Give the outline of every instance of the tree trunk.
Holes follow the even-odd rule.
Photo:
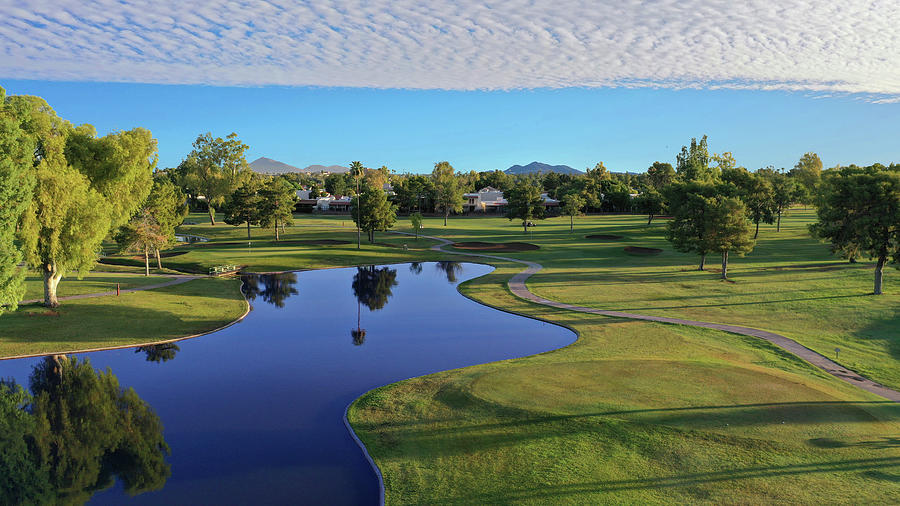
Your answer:
[[[59,302],[57,296],[57,288],[62,276],[56,268],[55,263],[50,263],[45,265],[43,270],[44,290],[44,306],[54,308],[59,306]]]
[[[155,254],[157,262],[157,266],[160,270],[162,269],[161,262],[161,258],[160,253],[158,248],[155,248]]]
[[[756,221],[755,223],[756,227],[754,236],[754,240],[756,240],[758,236],[759,230],[759,221]]]
[[[210,219],[211,225],[214,226],[216,225],[215,218],[214,214],[215,212],[214,208],[210,205],[209,207],[208,205],[208,211]]]
[[[886,262],[886,254],[881,254],[878,259],[875,270],[874,291],[874,295],[882,295],[883,273],[883,269]]]
[[[779,210],[777,220],[777,227],[776,232],[780,232],[780,225],[782,213]]]
[[[525,234],[527,234],[528,231],[527,226],[527,221],[523,220],[523,229]]]
[[[145,264],[145,276],[149,276],[149,248],[145,246],[144,250]]]
[[[704,270],[706,255],[706,253],[702,253],[701,256],[700,264],[698,270],[702,271]]]
[[[247,231],[248,241],[252,240],[251,239],[251,225],[248,219],[247,224]]]
[[[275,238],[275,239],[277,243],[280,239],[279,231],[278,226],[278,221],[276,218],[274,226]]]
[[[449,214],[449,208],[445,208],[444,219],[444,226],[447,226],[447,222]]]
[[[648,220],[647,225],[649,226],[652,222],[652,220],[654,216],[653,214],[649,214],[648,216]]]
[[[374,229],[367,231],[370,244],[373,243],[374,243]]]
[[[574,215],[570,215],[570,232],[571,234],[574,230]]]
[[[728,250],[724,250],[722,256],[722,266],[721,279],[723,280],[727,280],[728,253]]]

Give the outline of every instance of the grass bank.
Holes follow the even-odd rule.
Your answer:
[[[208,331],[229,323],[245,312],[246,304],[238,288],[241,281],[235,279],[204,278],[162,288],[110,296],[62,301],[61,307],[51,310],[35,304],[21,306],[16,312],[4,314],[0,319],[0,357],[61,352],[107,347],[130,345],[176,338]],[[73,289],[88,289],[89,285],[98,281],[94,278],[86,285],[70,282]],[[60,290],[70,279],[60,283]]]
[[[759,340],[708,330],[599,317],[545,308],[513,298],[504,285],[519,266],[504,267],[464,285],[464,293],[497,306],[569,325],[580,333],[580,340],[567,348],[535,356],[435,374],[390,385],[365,394],[350,408],[349,419],[384,473],[389,504],[548,503],[833,503],[862,502],[886,504],[900,502],[900,448],[895,437],[900,429],[900,406],[856,389]]]

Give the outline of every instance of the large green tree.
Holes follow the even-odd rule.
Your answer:
[[[59,306],[56,289],[61,278],[68,272],[85,273],[96,263],[102,241],[112,227],[125,223],[143,202],[150,190],[149,182],[156,162],[156,142],[148,131],[139,128],[125,132],[116,132],[97,139],[94,129],[87,124],[74,129],[70,123],[58,117],[46,102],[38,97],[9,97],[15,108],[29,112],[21,127],[34,141],[33,166],[36,183],[30,205],[22,218],[19,233],[28,266],[41,271],[44,281],[44,304],[51,307]]]
[[[376,231],[384,231],[392,227],[396,221],[396,206],[387,200],[387,196],[382,189],[371,185],[365,182],[359,194],[351,200],[351,216],[359,229],[366,232],[370,243],[374,242],[374,235]]]
[[[666,238],[677,251],[699,254],[700,258],[699,270],[704,270],[706,257],[712,250],[708,241],[706,222],[709,209],[710,199],[718,194],[716,185],[710,183],[694,182],[677,182],[666,188],[666,199],[669,203],[669,212],[672,216],[666,227]]]
[[[285,227],[293,224],[293,211],[297,200],[295,188],[282,178],[273,178],[265,183],[259,193],[261,199],[259,213],[260,225],[264,227],[273,227],[276,242],[280,240],[280,229],[282,233]]]
[[[36,146],[36,139],[26,133],[22,126],[30,112],[28,108],[7,100],[4,89],[0,86],[0,314],[6,309],[15,310],[25,291],[24,280],[25,270],[19,266],[23,259],[23,255],[15,243],[15,233],[22,216],[30,204],[35,184],[33,165]]]
[[[262,198],[260,195],[260,183],[252,178],[243,183],[233,191],[227,199],[223,209],[225,222],[234,226],[246,225],[248,241],[251,239],[251,225],[258,225],[260,221],[260,211],[262,207]]]
[[[160,250],[175,243],[175,229],[182,224],[188,212],[186,196],[168,177],[155,177],[151,191],[144,205],[144,209],[150,214],[166,240],[154,248],[158,268],[162,269]]]
[[[662,193],[653,187],[647,187],[635,200],[635,204],[638,210],[648,215],[648,219],[647,226],[651,224],[654,217],[664,212],[666,208],[666,204],[665,199]]]
[[[710,251],[720,252],[722,256],[721,273],[721,279],[727,279],[729,255],[733,253],[741,256],[752,251],[755,244],[755,239],[751,238],[751,232],[747,216],[747,210],[740,198],[717,196],[706,199],[704,218],[704,241]]]
[[[755,225],[754,239],[758,238],[760,221],[767,224],[774,224],[776,219],[777,205],[774,189],[771,182],[761,173],[752,174],[748,186],[742,189],[741,197],[745,204],[749,218]]]
[[[801,157],[796,165],[789,173],[798,183],[804,190],[800,195],[804,204],[813,204],[816,198],[818,185],[821,179],[823,163],[817,154],[813,152],[807,152]]]
[[[520,219],[524,230],[527,234],[528,229],[528,225],[531,220],[544,218],[544,208],[540,188],[532,184],[521,181],[505,192],[504,195],[508,203],[506,207],[506,216],[509,220]]]
[[[250,147],[239,140],[236,133],[231,133],[224,140],[220,137],[213,138],[210,132],[198,136],[193,145],[193,149],[180,166],[184,173],[184,182],[206,199],[211,224],[215,226],[215,207],[223,204],[228,196],[251,177],[252,172],[246,161],[244,153]]]
[[[757,172],[767,179],[772,186],[773,194],[773,207],[776,218],[776,232],[780,232],[781,218],[792,205],[799,200],[798,185],[794,179],[789,177],[783,171],[777,171],[770,167],[769,168],[761,169]]]
[[[647,169],[645,178],[647,182],[648,186],[658,191],[660,191],[674,181],[676,176],[675,170],[671,164],[662,162],[656,161]]]
[[[432,174],[432,179],[434,186],[436,208],[441,210],[444,217],[444,226],[446,226],[448,217],[451,212],[460,212],[464,201],[463,197],[463,193],[454,174],[454,169],[446,160],[435,164]]]
[[[876,260],[874,294],[882,294],[884,265],[889,261],[900,262],[900,171],[887,169],[877,165],[863,168],[853,167],[843,168],[823,181],[822,194],[817,212],[819,221],[809,227],[814,235],[830,242],[834,251],[844,253],[851,252],[867,255]]]

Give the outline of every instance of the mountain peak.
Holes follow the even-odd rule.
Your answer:
[[[576,175],[577,174],[583,174],[583,172],[566,165],[550,165],[542,162],[534,161],[524,166],[520,165],[514,165],[505,170],[504,172],[511,175],[555,172],[555,173]]]

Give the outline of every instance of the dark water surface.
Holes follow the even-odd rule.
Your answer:
[[[576,338],[568,329],[486,308],[461,296],[456,289],[459,282],[491,272],[489,265],[448,262],[426,263],[325,270],[245,278],[245,287],[254,309],[243,322],[214,334],[168,346],[80,354],[55,362],[46,358],[0,361],[0,377],[10,377],[40,398],[30,415],[56,421],[60,428],[36,435],[37,447],[52,449],[44,459],[63,470],[51,471],[49,483],[72,483],[65,473],[88,481],[70,485],[69,497],[90,498],[92,503],[207,504],[266,504],[275,503],[374,504],[378,499],[377,479],[343,424],[345,406],[368,389],[398,380],[452,368],[527,355],[564,346]],[[100,393],[117,389],[68,379],[88,369],[87,379],[98,375],[74,358],[87,358],[95,371],[109,370],[121,388],[133,388],[137,397],[102,403]],[[148,416],[121,418],[143,402],[153,410]],[[99,471],[74,471],[70,462],[95,463]],[[73,455],[58,456],[60,444]],[[160,487],[131,497],[125,489],[137,492]],[[79,434],[78,423],[91,426]],[[163,444],[172,452],[163,459]]]

